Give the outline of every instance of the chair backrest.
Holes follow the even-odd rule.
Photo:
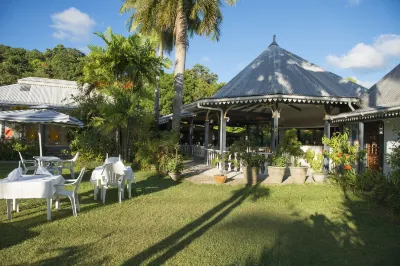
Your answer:
[[[86,168],[82,168],[82,169],[78,177],[74,183],[71,184],[75,185],[74,192],[75,193],[77,193],[78,190],[83,177],[85,172]]]
[[[106,157],[105,164],[111,163],[115,163],[119,161],[121,161],[120,157],[108,157],[107,159]]]
[[[119,170],[116,167],[117,173],[115,172],[114,173],[115,164],[111,163],[108,163],[105,165],[104,166],[102,174],[102,182],[108,185],[117,186],[119,182],[121,180],[121,176],[122,175],[118,174]]]
[[[72,161],[73,162],[75,163],[77,160],[80,154],[80,152],[77,152],[73,158]]]
[[[18,152],[21,162],[23,163],[24,160],[21,153],[19,152]]]

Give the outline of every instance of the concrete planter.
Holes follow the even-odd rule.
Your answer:
[[[307,176],[307,173],[308,167],[289,167],[290,173],[291,178],[292,176],[293,183],[298,184],[304,184]]]
[[[168,175],[170,176],[173,181],[178,181],[180,177],[181,173],[179,172],[169,172]]]
[[[282,183],[286,168],[287,167],[282,167],[268,166],[268,179],[269,183]]]
[[[214,179],[217,184],[222,184],[226,182],[227,176],[225,175],[214,175]]]
[[[325,178],[325,174],[323,173],[313,173],[313,178],[315,182],[316,183],[320,184],[324,183]]]
[[[250,185],[254,185],[257,183],[258,179],[259,168],[257,167],[243,167],[243,174],[246,181],[246,184]]]

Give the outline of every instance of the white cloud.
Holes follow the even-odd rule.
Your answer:
[[[392,57],[400,57],[400,35],[381,35],[371,44],[359,43],[352,48],[347,54],[339,56],[333,55],[328,55],[326,59],[328,63],[339,68],[362,69],[378,69],[384,67],[390,59]]]
[[[92,30],[95,24],[96,24],[95,20],[88,15],[73,7],[60,12],[52,14],[51,17],[53,24],[50,26],[56,30],[53,33],[53,37],[55,38],[64,40],[65,39],[76,42],[85,42],[89,40],[92,34]]]
[[[206,56],[203,56],[201,60],[205,62],[210,62],[211,61],[210,57]]]
[[[79,50],[87,55],[88,54],[90,53],[90,49],[86,46],[83,47],[78,48],[78,50]]]

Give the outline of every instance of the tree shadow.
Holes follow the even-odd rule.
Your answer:
[[[139,265],[156,255],[158,256],[150,262],[146,262],[146,264],[155,265],[160,265],[174,256],[195,240],[200,237],[218,223],[225,217],[230,214],[233,210],[239,206],[248,198],[255,201],[262,197],[267,197],[269,194],[269,189],[265,187],[260,187],[259,183],[255,186],[246,186],[235,191],[232,196],[219,204],[188,224],[169,236],[126,261],[123,265]]]

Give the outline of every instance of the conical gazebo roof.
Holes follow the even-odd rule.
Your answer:
[[[218,99],[223,98],[274,95],[292,95],[316,97],[354,98],[358,98],[365,88],[352,82],[348,81],[337,75],[327,71],[316,65],[280,47],[277,43],[274,35],[273,41],[266,50],[240,72],[214,95],[210,98]]]

